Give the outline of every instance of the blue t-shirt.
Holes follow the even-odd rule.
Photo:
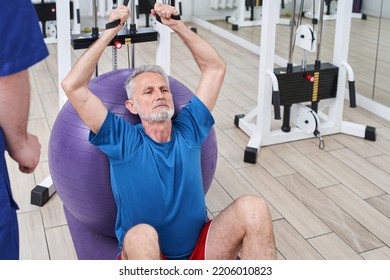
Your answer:
[[[116,233],[120,249],[125,233],[132,227],[141,223],[149,224],[157,230],[162,253],[169,259],[185,259],[191,254],[196,244],[200,231],[207,220],[207,216],[201,170],[201,146],[215,121],[208,109],[195,95],[188,104],[182,109],[173,122],[171,141],[162,143],[156,142],[146,134],[141,124],[134,125],[109,112],[102,126],[96,135],[91,132],[90,141],[101,149],[109,158],[112,189],[118,208],[116,224]]]
[[[13,74],[29,68],[36,63],[48,56],[48,51],[44,41],[42,33],[40,29],[36,12],[31,0],[20,0],[14,1],[4,0],[0,0],[0,76],[5,76]]]

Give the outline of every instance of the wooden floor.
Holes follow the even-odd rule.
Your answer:
[[[258,82],[258,56],[199,27],[197,32],[209,41],[219,52],[228,64],[226,79],[216,107],[213,112],[216,122],[219,156],[215,179],[206,197],[209,214],[214,216],[236,198],[245,194],[255,194],[265,198],[271,209],[279,259],[297,260],[322,259],[390,259],[390,122],[360,108],[354,109],[345,106],[345,120],[377,127],[377,141],[373,142],[342,134],[325,136],[325,150],[319,150],[317,139],[312,139],[261,147],[257,164],[244,163],[243,156],[249,137],[232,123],[236,114],[246,114],[256,106]],[[33,175],[21,174],[13,161],[7,158],[14,196],[20,207],[18,214],[20,227],[21,259],[77,259],[59,197],[55,194],[45,206],[39,207],[30,204],[30,190],[49,175],[47,151],[51,128],[58,112],[57,60],[56,45],[49,45],[50,57],[33,67],[30,72],[31,76],[32,97],[29,124],[29,131],[39,136],[42,146],[41,162]],[[171,75],[194,90],[199,79],[199,71],[189,53],[177,36],[172,34]],[[146,43],[136,46],[136,65],[155,62],[155,43]],[[101,73],[111,70],[111,49],[107,48],[106,52],[99,65]],[[119,68],[127,67],[126,47],[119,51]],[[83,52],[75,51],[74,59]]]

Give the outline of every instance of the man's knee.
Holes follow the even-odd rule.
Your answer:
[[[138,244],[151,243],[158,242],[158,235],[155,229],[151,226],[147,224],[138,224],[127,231],[126,235],[125,235],[123,243],[130,244]]]
[[[261,198],[257,196],[253,195],[245,195],[240,197],[236,200],[236,202],[237,206],[242,217],[244,219],[247,221],[254,221],[258,222],[260,220],[264,222],[271,222],[271,216],[266,202]]]
[[[129,259],[133,260],[137,259],[140,260],[153,259],[157,260],[160,259],[160,251],[158,241],[158,235],[156,231],[152,226],[145,224],[139,224],[128,230],[124,238],[123,242],[123,246],[121,254],[121,259]]]

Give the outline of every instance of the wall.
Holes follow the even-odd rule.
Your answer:
[[[382,1],[386,2],[390,0],[362,0],[362,13],[364,13],[368,15],[369,16],[373,16],[378,17],[380,16],[380,12]],[[382,17],[389,19],[390,19],[390,9],[384,9],[382,12]]]
[[[231,15],[234,11],[236,9],[218,9],[218,10],[210,8],[210,0],[196,0],[194,1],[193,2],[193,11],[192,11],[194,16],[207,20],[216,20],[225,19],[227,15]]]
[[[210,6],[210,0],[197,0],[193,2],[193,15],[202,19],[207,20],[218,20],[225,19],[227,15],[228,16],[231,16],[236,10],[236,8],[230,9],[212,9]],[[285,8],[281,13],[287,12],[291,11],[291,8],[292,0],[285,0]],[[305,1],[304,4],[304,10],[307,11],[310,9],[312,1],[311,0],[309,1]],[[298,0],[297,3],[297,10],[300,4],[300,0]]]
[[[88,1],[83,0],[79,0],[80,14],[82,16],[88,15],[92,15],[92,0],[86,0]]]
[[[193,6],[192,13],[193,15],[206,20],[223,19],[227,16],[231,14],[235,10],[215,10],[210,8],[210,0],[198,0],[194,1],[190,0],[183,0],[183,2],[190,2]],[[361,12],[366,14],[369,16],[374,16],[379,17],[380,13],[381,2],[390,0],[359,0],[362,1],[362,8]],[[312,0],[305,0],[305,10],[310,9]],[[383,11],[382,16],[386,18],[390,18],[390,11]],[[286,5],[292,2],[289,0],[285,0]],[[301,2],[298,0],[297,5]]]
[[[210,0],[182,0],[183,14],[183,20],[190,20],[191,16],[194,15],[203,19],[223,19],[234,11],[234,9],[215,10],[210,8]],[[362,12],[370,16],[379,16],[380,12],[381,2],[384,1],[389,1],[387,0],[362,0]],[[80,12],[82,16],[92,16],[92,0],[79,0]],[[382,16],[386,18],[390,18],[390,11],[384,11]],[[310,1],[306,1],[305,6],[306,10],[310,5]],[[32,0],[33,3],[40,3],[42,0]],[[45,0],[45,2],[54,2],[54,0]],[[285,0],[286,4],[292,1],[288,0]],[[103,0],[96,0],[99,2],[106,2]],[[144,0],[138,0],[141,1],[146,1]]]

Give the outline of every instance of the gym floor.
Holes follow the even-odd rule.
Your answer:
[[[198,26],[198,33],[215,46],[228,65],[226,78],[216,107],[213,112],[216,122],[219,156],[215,178],[206,198],[210,217],[216,215],[238,196],[245,194],[256,194],[264,198],[271,208],[278,255],[278,259],[296,260],[323,259],[390,259],[390,122],[361,108],[351,109],[345,104],[344,119],[377,128],[377,142],[372,142],[344,134],[325,136],[325,150],[319,150],[317,139],[311,139],[276,145],[262,147],[256,164],[244,163],[243,156],[249,137],[232,123],[236,114],[246,114],[256,106],[258,81],[258,56]],[[29,131],[39,136],[42,147],[41,161],[34,174],[21,174],[16,164],[6,155],[14,196],[20,207],[18,214],[20,227],[21,259],[29,260],[36,259],[77,259],[60,199],[56,193],[43,208],[30,204],[30,190],[49,175],[47,151],[51,128],[58,112],[57,49],[55,45],[48,45],[50,56],[44,61],[34,66],[30,71],[32,93],[29,124]],[[172,34],[171,65],[171,75],[195,91],[200,73],[189,52],[177,36]],[[155,42],[136,45],[136,65],[155,62]],[[111,48],[107,49],[99,64],[99,73],[111,71]],[[127,50],[125,46],[118,52],[120,68],[127,67]],[[74,62],[84,51],[73,51]]]

